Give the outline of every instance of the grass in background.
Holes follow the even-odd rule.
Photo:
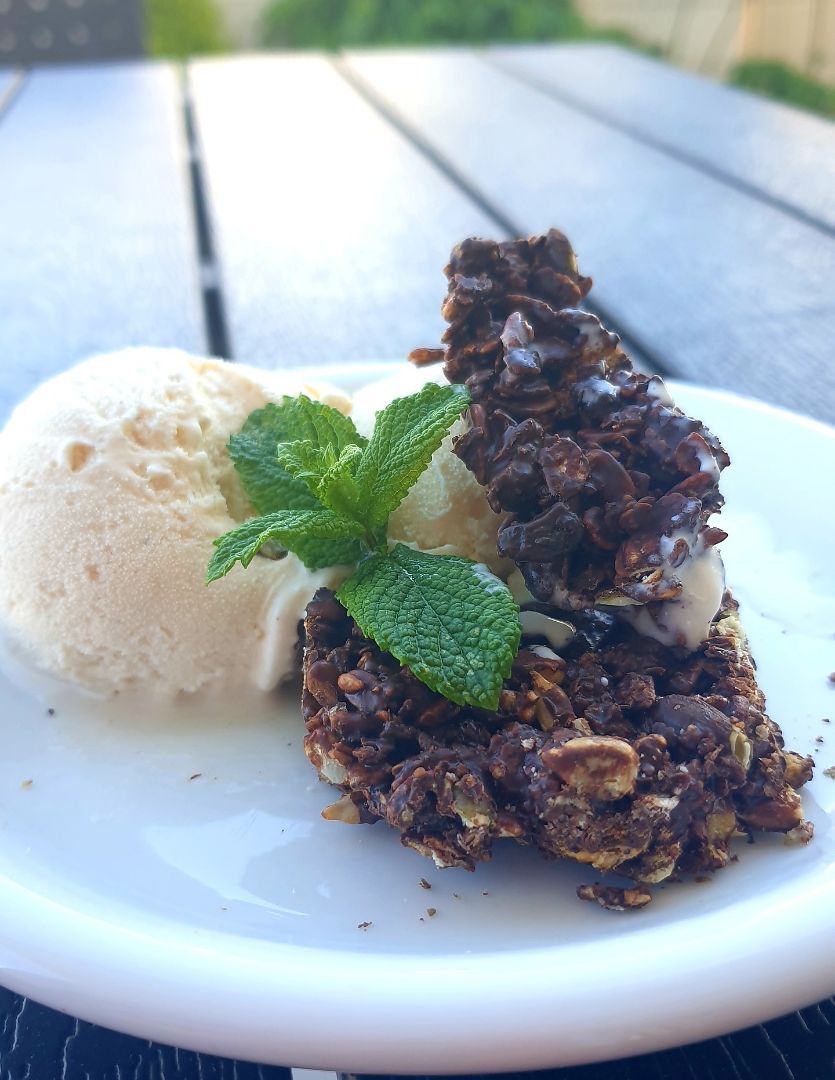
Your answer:
[[[479,0],[473,3],[450,0],[275,0],[262,15],[262,38],[266,47],[335,49],[369,45],[410,45],[454,43],[481,44],[490,42],[543,41],[562,39],[603,39],[638,45],[630,35],[622,31],[609,31],[589,26],[570,0]]]
[[[773,61],[746,61],[734,66],[728,80],[733,84],[787,103],[835,119],[835,88],[815,80],[781,63]]]
[[[183,59],[195,55],[228,51],[231,47],[221,17],[213,0],[145,0],[149,54],[156,57]]]

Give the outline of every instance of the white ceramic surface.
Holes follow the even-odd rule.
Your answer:
[[[576,900],[573,887],[596,876],[578,867],[552,865],[510,844],[475,873],[436,870],[384,829],[326,823],[318,814],[335,794],[316,780],[301,751],[301,721],[293,698],[241,700],[214,707],[198,702],[158,716],[124,698],[106,707],[59,687],[17,686],[18,675],[0,679],[0,982],[41,1001],[114,1028],[181,1046],[265,1062],[368,1072],[471,1072],[542,1067],[627,1055],[703,1038],[779,1014],[835,993],[835,783],[822,770],[835,764],[835,688],[826,678],[835,668],[835,586],[832,573],[835,508],[825,477],[835,473],[835,431],[771,408],[720,393],[679,386],[675,398],[719,433],[735,461],[724,479],[727,568],[758,660],[770,711],[796,749],[814,754],[819,771],[803,797],[817,834],[808,848],[789,848],[773,836],[739,848],[739,860],[704,884],[670,885],[643,912],[615,914]],[[368,376],[369,368],[353,367],[337,374],[349,388]]]

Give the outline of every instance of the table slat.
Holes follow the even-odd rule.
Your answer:
[[[0,122],[0,233],[3,245],[0,279],[0,408],[2,414],[37,382],[93,352],[139,343],[176,345],[200,351],[204,346],[199,282],[178,87],[174,70],[162,65],[120,64],[94,67],[41,69],[30,74]]]
[[[493,230],[490,220],[364,101],[326,59],[295,55],[197,62],[190,67],[190,87],[233,353],[237,359],[263,365],[305,364],[403,357],[413,346],[436,344],[442,330],[439,308],[446,287],[441,271],[453,242],[461,236]]]
[[[789,210],[835,234],[835,124],[819,117],[710,80],[618,46],[597,44],[497,48],[488,54],[494,62],[621,129],[635,133],[732,182],[752,188]]]
[[[824,418],[835,416],[835,368],[830,359],[835,335],[835,242],[791,217],[520,83],[467,51],[449,50],[431,52],[353,53],[347,59],[352,71],[495,206],[497,213],[525,234],[556,225],[567,231],[579,253],[581,268],[596,279],[591,299],[652,358],[687,379],[748,394]]]

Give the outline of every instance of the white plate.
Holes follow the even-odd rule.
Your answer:
[[[708,421],[730,449],[735,465],[725,476],[728,575],[743,608],[771,711],[795,749],[814,753],[819,771],[803,797],[817,834],[808,848],[788,848],[775,836],[739,848],[739,859],[706,884],[670,885],[643,912],[614,914],[576,900],[574,886],[595,876],[579,867],[550,865],[510,843],[475,873],[436,870],[383,827],[350,827],[323,821],[318,813],[335,795],[317,781],[301,750],[301,725],[295,701],[239,702],[210,717],[197,706],[170,718],[137,715],[127,703],[104,712],[56,690],[47,703],[6,681],[0,682],[0,981],[33,998],[98,1023],[179,1046],[270,1063],[371,1072],[472,1072],[546,1067],[628,1055],[711,1036],[800,1007],[835,992],[835,783],[822,770],[835,764],[835,711],[832,560],[835,431],[810,421],[733,396],[681,386],[674,392],[684,408]],[[370,369],[342,368],[339,381],[356,386]]]

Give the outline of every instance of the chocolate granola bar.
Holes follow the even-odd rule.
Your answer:
[[[464,383],[471,394],[470,429],[454,448],[483,486],[492,509],[511,515],[498,534],[498,553],[515,560],[534,599],[570,610],[604,605],[631,608],[651,605],[641,618],[643,630],[670,644],[697,645],[721,599],[721,564],[711,549],[727,535],[707,520],[723,504],[717,481],[730,459],[718,440],[699,422],[675,407],[660,377],[637,374],[614,333],[606,330],[595,316],[572,306],[586,295],[592,282],[578,274],[574,254],[566,238],[554,229],[545,236],[503,243],[469,239],[455,248],[446,271],[450,287],[442,312],[448,322],[444,371],[450,381]],[[708,569],[718,579],[711,611],[662,606],[685,597],[691,577]]]
[[[732,599],[728,595],[705,643],[690,655],[640,635],[611,614],[596,612],[569,614],[571,639],[557,653],[541,640],[528,639],[519,652],[495,713],[454,704],[432,691],[362,633],[330,591],[320,590],[308,607],[305,622],[303,713],[306,725],[305,750],[321,777],[346,793],[325,815],[354,823],[384,820],[400,831],[402,842],[445,866],[467,867],[488,858],[495,838],[509,838],[536,846],[544,856],[575,859],[600,871],[615,871],[644,884],[656,884],[679,870],[696,873],[718,869],[729,860],[731,839],[756,829],[789,833],[803,841],[811,834],[796,790],[811,776],[812,761],[785,749],[779,729],[768,719]]]
[[[304,661],[305,750],[321,776],[345,793],[325,815],[354,823],[384,820],[400,831],[402,842],[445,866],[476,867],[499,837],[533,845],[546,857],[571,858],[602,872],[615,871],[639,884],[630,890],[597,883],[580,887],[579,896],[616,909],[644,907],[651,895],[646,888],[680,872],[699,874],[725,866],[733,838],[757,830],[781,832],[804,843],[811,835],[797,791],[812,775],[812,760],[785,749],[779,728],[768,718],[734,600],[726,590],[716,546],[727,535],[708,520],[723,505],[718,482],[729,456],[705,426],[675,407],[660,378],[636,373],[616,337],[578,305],[590,288],[564,235],[554,230],[542,237],[504,243],[469,239],[454,249],[448,270],[446,350],[418,350],[416,363],[445,358],[445,374],[470,390],[469,427],[454,448],[484,488],[490,507],[503,514],[496,549],[518,567],[523,641],[495,712],[455,704],[433,692],[364,634],[330,592],[320,589],[306,611]]]

